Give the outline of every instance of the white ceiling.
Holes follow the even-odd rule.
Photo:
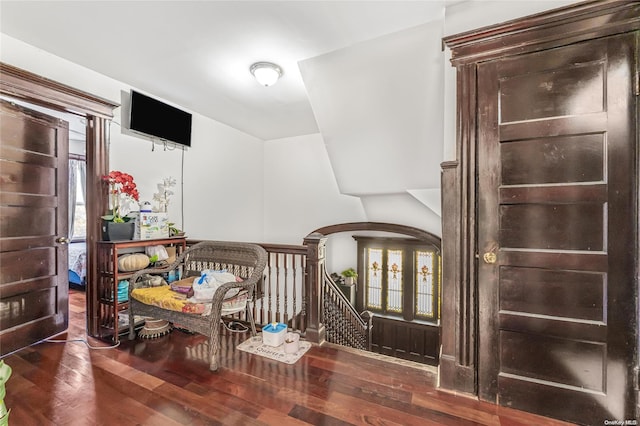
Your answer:
[[[0,0],[0,31],[10,36],[120,81],[144,92],[221,122],[264,140],[317,133],[318,127],[299,68],[299,62],[442,18],[445,6],[460,0],[375,1],[12,1]],[[273,87],[261,87],[249,73],[250,64],[258,61],[276,62],[285,70],[282,79]]]

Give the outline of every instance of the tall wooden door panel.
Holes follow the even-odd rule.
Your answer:
[[[68,124],[62,120],[17,106],[5,101],[0,101],[0,355],[4,355],[66,330],[68,325],[68,274],[67,247],[61,238],[67,238],[68,226]]]
[[[634,253],[637,230],[636,146],[634,72],[635,36],[631,33],[489,62],[478,66],[478,114],[479,120],[478,171],[478,220],[480,328],[479,393],[482,398],[520,409],[584,424],[603,424],[604,420],[634,419],[632,382],[637,315],[632,302],[637,296]]]

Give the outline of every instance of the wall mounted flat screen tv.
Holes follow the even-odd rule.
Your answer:
[[[130,126],[130,130],[142,133],[154,137],[186,146],[191,146],[191,134],[192,116],[191,114],[135,91],[131,91]]]

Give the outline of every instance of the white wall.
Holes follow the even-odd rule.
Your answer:
[[[216,121],[197,116],[193,125],[194,133],[191,146],[185,158],[184,196],[189,202],[185,204],[185,217],[189,236],[196,238],[223,240],[264,242],[263,227],[264,206],[263,191],[263,142]]]
[[[326,148],[320,134],[266,141],[264,160],[265,240],[272,243],[301,244],[304,237],[314,230],[324,226],[349,222],[372,221],[398,223],[423,229],[441,235],[441,223],[439,215],[427,207],[414,196],[407,193],[373,195],[360,197],[340,194]],[[365,232],[335,234],[329,236],[327,246],[327,267],[330,272],[338,272],[357,265],[356,243],[351,236]]]
[[[323,135],[340,190],[344,194],[362,195],[403,193],[410,189],[439,188],[440,164],[442,157],[442,56],[441,51],[442,21],[438,20],[360,43],[329,53],[302,61],[300,65],[301,71],[320,131]]]
[[[162,145],[156,144],[152,152],[152,143],[148,140],[123,133],[120,124],[122,120],[121,107],[114,110],[114,120],[110,127],[110,169],[126,172],[133,176],[143,200],[151,200],[163,178],[172,176],[179,180],[169,210],[169,218],[179,226],[183,226],[189,237],[198,238],[261,241],[263,236],[263,166],[262,141],[195,113],[192,132],[192,147],[184,152],[180,149],[164,150]],[[125,83],[117,81],[0,33],[0,60],[6,63],[123,105],[121,92],[128,93],[132,88]],[[182,176],[186,190],[182,193]]]
[[[536,14],[558,8],[581,2],[568,0],[469,0],[448,6],[445,10],[445,22],[444,35],[447,36],[469,31],[496,24],[502,23],[522,17]]]
[[[340,194],[322,137],[318,134],[274,140],[265,142],[264,171],[264,184],[265,214],[264,218],[265,240],[274,243],[301,244],[304,237],[314,230],[326,225],[367,220],[361,201],[358,197]]]
[[[440,216],[409,194],[384,194],[361,197],[368,216],[368,220],[374,222],[385,222],[398,224],[415,227],[432,233],[436,235],[441,235],[441,220]],[[393,220],[388,219],[393,216]]]
[[[323,217],[326,224],[363,220],[392,223],[418,227],[441,235],[440,206],[440,164],[442,157],[443,112],[442,107],[442,57],[440,45],[443,23],[441,18],[428,23],[349,46],[317,57],[306,59],[299,64],[324,143],[322,153],[327,157],[340,193],[353,195],[360,198],[363,219],[348,220],[349,214],[339,215],[335,210]],[[327,267],[330,272],[338,272],[357,265],[357,246],[350,233],[330,236],[327,247]],[[287,185],[288,181],[282,178],[282,184]],[[332,211],[340,205],[334,204]]]

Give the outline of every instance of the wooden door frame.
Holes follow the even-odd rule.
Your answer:
[[[91,189],[87,194],[86,202],[87,218],[87,320],[88,334],[97,335],[97,306],[93,297],[97,292],[95,279],[97,270],[96,243],[100,239],[101,233],[99,217],[107,210],[107,187],[101,184],[101,177],[108,174],[109,166],[108,142],[109,138],[109,122],[113,117],[113,110],[120,105],[113,102],[56,82],[14,66],[0,62],[0,94],[19,99],[32,104],[85,117],[87,121],[86,130],[86,187]]]
[[[621,2],[614,0],[592,0],[444,38],[442,44],[451,50],[451,63],[456,69],[456,109],[457,113],[456,148],[456,160],[442,163],[442,212],[443,224],[442,247],[443,258],[442,281],[442,345],[439,376],[440,387],[452,391],[478,395],[478,298],[477,263],[478,256],[476,195],[477,155],[477,122],[482,106],[477,103],[477,68],[479,63],[499,58],[529,53],[605,36],[640,30],[640,2]],[[636,91],[640,91],[640,76],[636,75]],[[636,391],[636,403],[640,413],[640,399]],[[636,358],[639,351],[636,344]]]

